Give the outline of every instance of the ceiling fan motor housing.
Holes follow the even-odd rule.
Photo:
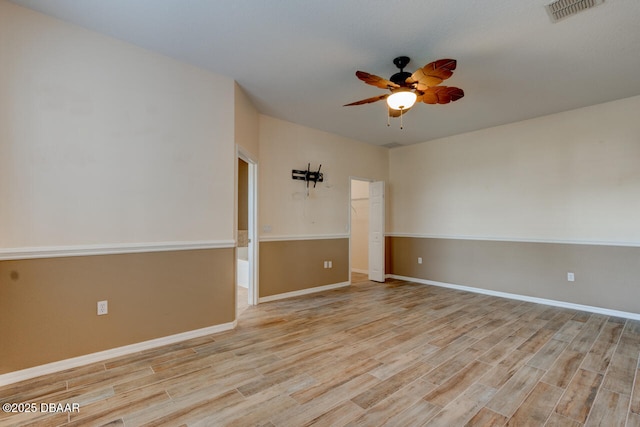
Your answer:
[[[393,62],[400,70],[400,72],[394,74],[389,78],[392,82],[404,87],[407,87],[406,81],[412,74],[408,72],[402,70],[407,66],[410,61],[410,58],[406,56],[401,56],[394,59]]]
[[[395,73],[395,74],[390,77],[390,81],[399,85],[403,87],[407,87],[406,79],[410,77],[411,77],[412,73],[402,71],[402,72]]]

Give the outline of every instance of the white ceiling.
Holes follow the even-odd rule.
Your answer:
[[[640,0],[606,0],[604,4],[552,25],[543,6],[551,0],[270,0],[13,0],[16,3],[235,79],[264,114],[378,145],[393,143],[410,144],[636,95],[640,95]],[[458,68],[445,85],[461,87],[466,97],[447,105],[417,105],[404,118],[404,129],[400,131],[398,118],[387,127],[385,102],[343,108],[346,103],[385,93],[380,89],[364,84],[353,75],[358,69],[387,78],[397,71],[391,60],[405,54],[413,59],[405,71],[411,71],[439,58],[457,58]]]

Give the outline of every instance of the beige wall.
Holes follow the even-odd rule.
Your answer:
[[[259,115],[257,110],[246,94],[238,84],[234,82],[234,94],[235,98],[234,109],[234,120],[235,142],[250,154],[253,160],[258,161],[259,151]]]
[[[260,206],[259,211],[261,239],[273,236],[347,235],[350,211],[349,200],[350,177],[356,177],[386,181],[388,168],[388,149],[374,146],[267,116],[260,115],[260,161],[259,182]],[[308,162],[315,171],[321,163],[325,181],[317,184],[315,190],[312,183],[307,197],[305,182],[291,179],[291,169],[306,169]],[[264,225],[272,227],[270,233],[264,231]]]
[[[229,79],[3,1],[0,5],[0,216],[0,249],[98,244],[187,241],[233,240],[233,218],[235,156],[233,114],[234,82]]]
[[[364,181],[356,179],[351,180],[351,199],[369,199],[369,181]]]
[[[542,239],[568,241],[625,243],[640,244],[640,196],[640,169],[637,162],[640,157],[640,120],[636,119],[640,106],[640,96],[625,99],[553,115],[390,150],[390,197],[392,201],[388,231],[440,237],[459,237],[519,239]]]
[[[636,165],[640,155],[640,123],[635,114],[640,108],[639,96],[576,110],[390,150],[390,189],[391,209],[387,225],[394,251],[388,252],[388,270],[396,274],[461,285],[640,313],[637,263],[640,244],[640,168]],[[569,285],[565,276],[572,270],[576,275],[576,283]],[[416,264],[420,251],[427,251],[422,268]]]
[[[234,249],[221,249],[36,259],[0,262],[0,324],[2,328],[2,344],[0,348],[0,374],[166,336],[230,322],[235,320]],[[97,317],[97,301],[108,300],[109,314]]]
[[[342,239],[327,239],[305,240],[274,241],[260,242],[260,271],[259,275],[260,291],[260,298],[289,292],[293,292],[321,286],[343,283],[349,280],[349,266],[348,261],[349,243],[348,238]],[[324,261],[332,261],[332,268],[324,268]]]

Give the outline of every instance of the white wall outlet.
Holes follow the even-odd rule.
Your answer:
[[[325,269],[328,268],[328,261],[324,261],[324,267]]]
[[[417,262],[419,263],[417,264],[422,264],[423,260],[422,261],[422,257],[418,257]]]
[[[328,261],[328,268],[332,268],[332,261],[330,261],[332,260]]]
[[[567,275],[567,281],[572,282],[576,281],[575,280],[575,276],[573,272],[568,272]]]
[[[108,314],[108,301],[104,300],[106,301],[99,301],[97,304],[97,315],[104,315]]]
[[[272,226],[270,225],[263,225],[262,229],[263,231],[263,233],[271,233],[272,231]]]

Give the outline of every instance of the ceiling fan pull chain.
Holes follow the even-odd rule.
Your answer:
[[[391,107],[387,106],[387,126],[390,127],[390,108]]]
[[[400,111],[400,128],[402,131],[403,127],[403,110],[405,109],[401,108]]]

